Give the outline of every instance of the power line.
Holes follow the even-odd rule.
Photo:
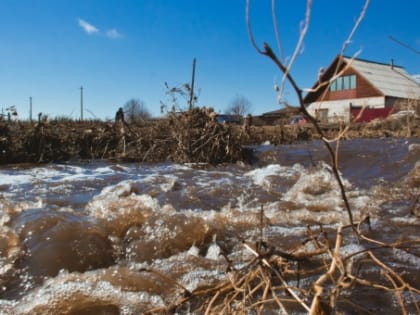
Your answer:
[[[390,35],[389,38],[400,45],[412,51],[417,54],[420,54],[420,51],[419,51],[407,44],[401,41]]]
[[[87,108],[85,108],[85,112],[86,111],[92,115],[95,119],[99,119],[92,111]]]

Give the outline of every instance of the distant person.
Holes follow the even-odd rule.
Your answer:
[[[125,122],[124,117],[124,112],[122,108],[120,107],[116,113],[115,120],[115,122],[119,122],[120,121]]]
[[[251,127],[252,125],[252,118],[251,114],[248,114],[247,116],[248,122],[248,126]]]
[[[243,125],[243,129],[249,136],[250,130],[250,129],[252,122],[252,116],[249,114],[245,117]]]

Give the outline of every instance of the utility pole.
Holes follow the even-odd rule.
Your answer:
[[[80,108],[81,112],[80,117],[82,121],[83,119],[83,86],[81,86],[80,89],[81,93],[80,94]]]
[[[194,58],[193,61],[192,76],[191,87],[190,96],[189,105],[189,109],[191,110],[193,106],[194,96],[194,88],[195,76],[196,58]]]
[[[30,95],[29,100],[29,119],[31,123],[32,121],[32,98]]]

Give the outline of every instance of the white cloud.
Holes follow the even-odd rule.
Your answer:
[[[99,31],[95,26],[79,18],[78,21],[79,24],[82,28],[87,34],[91,34],[98,33]]]
[[[107,37],[114,39],[119,38],[122,36],[116,29],[111,29],[106,32]]]

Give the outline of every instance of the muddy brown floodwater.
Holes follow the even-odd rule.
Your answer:
[[[200,164],[175,164],[113,163],[97,160],[84,163],[54,163],[43,165],[5,165],[0,168],[0,314],[139,314],[173,304],[183,296],[184,289],[193,292],[199,288],[216,286],[229,278],[228,259],[233,264],[229,267],[240,271],[254,256],[242,245],[256,243],[261,237],[279,251],[290,253],[308,239],[308,227],[319,232],[320,224],[332,240],[339,225],[349,223],[336,181],[328,164],[329,158],[321,143],[313,141],[305,143],[279,146],[264,145],[251,147],[257,157],[252,165],[240,163],[211,166]],[[406,242],[409,246],[376,248],[370,243],[357,241],[350,231],[345,232],[340,254],[349,259],[356,253],[371,248],[384,264],[401,275],[416,291],[403,291],[401,295],[409,314],[417,314],[420,283],[419,231],[420,139],[387,139],[343,140],[340,145],[340,168],[355,221],[369,214],[371,227],[368,237],[385,243]],[[392,292],[359,284],[347,291],[343,288],[334,311],[345,314],[401,314],[399,297]],[[366,256],[357,256],[358,275],[369,281],[390,285]],[[192,300],[172,311],[178,314],[201,314]],[[310,273],[299,278],[299,288],[309,288],[318,275]],[[279,314],[279,308],[274,303],[268,305],[264,314]],[[290,309],[292,314],[306,314],[305,308],[293,304]],[[301,290],[301,298],[310,305],[309,293]],[[298,287],[297,278],[286,278],[293,287]],[[261,208],[264,216],[264,228],[260,230]]]

